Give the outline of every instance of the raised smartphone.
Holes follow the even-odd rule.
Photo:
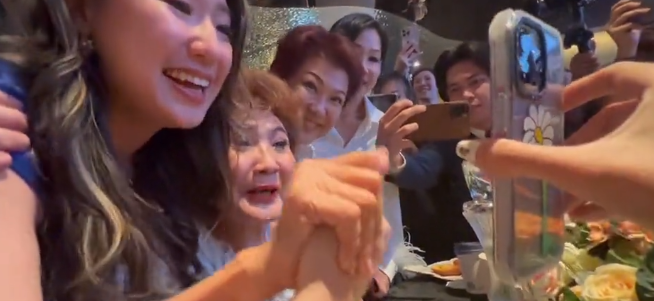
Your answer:
[[[385,113],[398,99],[399,98],[397,94],[390,93],[392,94],[377,94],[368,96],[368,98],[373,104],[376,108]]]
[[[448,102],[426,105],[426,111],[408,119],[405,124],[416,123],[419,125],[419,129],[408,136],[407,139],[417,143],[469,138],[470,134],[469,103],[457,101],[455,102]]]
[[[563,112],[560,107],[560,102],[565,80],[564,62],[561,35],[556,29],[523,11],[507,9],[497,14],[492,21],[489,30],[491,57],[492,135],[499,136],[532,144],[549,145],[561,145],[564,138]],[[564,213],[561,204],[562,192],[543,181],[525,178],[493,180],[494,222],[493,248],[494,267],[499,277],[505,281],[523,281],[557,265],[563,252],[564,240]]]

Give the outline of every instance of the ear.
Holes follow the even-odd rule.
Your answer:
[[[90,36],[92,31],[91,20],[93,20],[96,5],[95,0],[66,0],[70,16],[73,23],[78,30],[81,36]]]

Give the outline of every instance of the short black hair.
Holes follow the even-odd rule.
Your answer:
[[[375,89],[374,88],[375,93],[382,93],[381,90],[383,86],[390,82],[400,82],[404,86],[407,98],[413,101],[415,100],[414,92],[411,84],[406,76],[396,71],[383,75],[378,79]]]
[[[416,76],[421,73],[426,71],[431,73],[435,78],[435,75],[433,69],[426,67],[421,67],[413,72],[412,75],[411,84],[413,84],[413,80],[414,82]]]
[[[363,31],[370,29],[375,30],[379,35],[381,43],[381,58],[383,63],[388,47],[388,37],[381,24],[373,17],[364,13],[352,13],[343,17],[334,23],[330,29],[330,32],[341,34],[352,41],[356,40]]]
[[[447,72],[456,64],[466,61],[470,61],[486,72],[490,77],[490,48],[488,43],[476,42],[463,42],[453,49],[444,51],[438,58],[434,66],[434,73],[440,97],[445,101],[449,101],[449,97],[447,93]]]

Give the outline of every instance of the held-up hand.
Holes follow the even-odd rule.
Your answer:
[[[270,279],[278,282],[270,284],[280,289],[292,287],[297,278],[298,264],[307,241],[317,226],[326,226],[334,230],[339,241],[338,256],[339,267],[348,274],[371,278],[387,247],[382,207],[380,197],[383,181],[382,175],[388,171],[388,152],[383,148],[372,152],[354,152],[332,159],[305,160],[297,165],[292,181],[283,191],[284,206],[270,245],[269,255],[261,256],[264,262],[260,265],[270,274]]]
[[[381,300],[388,295],[390,288],[390,280],[388,276],[382,271],[378,269],[375,273],[373,277],[372,282],[369,289],[372,296],[376,299]]]
[[[328,228],[320,227],[313,232],[308,242],[300,261],[297,284],[296,300],[318,300],[343,301],[360,300],[368,285],[370,279],[357,275],[349,275],[344,273],[338,267],[336,260],[338,242],[335,235],[334,231]]]
[[[654,162],[651,158],[654,145],[654,80],[651,76],[654,72],[654,65],[646,63],[621,62],[610,66],[572,83],[564,91],[563,108],[569,110],[590,100],[605,96],[632,100],[614,104],[607,107],[593,118],[568,140],[570,146],[548,147],[527,144],[505,139],[489,139],[482,141],[462,141],[457,147],[457,154],[467,160],[473,162],[492,177],[526,177],[544,180],[575,196],[565,204],[572,218],[582,218],[593,217],[606,212],[632,220],[647,228],[654,228],[654,223],[650,214],[654,208],[651,198],[654,193]],[[589,201],[593,203],[581,203],[575,200]]]
[[[1,91],[0,92],[0,171],[3,171],[11,165],[12,160],[9,152],[28,150],[30,143],[28,136],[24,133],[27,131],[28,124],[26,115],[21,111],[22,107],[21,103]]]
[[[395,67],[395,71],[402,73],[405,73],[413,63],[417,60],[421,53],[418,47],[415,43],[411,42],[406,42],[403,46],[398,55],[396,59]]]
[[[592,73],[599,69],[599,63],[597,57],[591,51],[586,53],[578,53],[573,56],[570,62],[570,71],[572,75],[572,80],[576,80]]]
[[[405,124],[409,118],[425,111],[427,106],[421,105],[414,105],[410,100],[404,99],[398,101],[391,106],[380,120],[379,125],[376,144],[379,146],[385,146],[388,150],[391,170],[403,164],[400,154],[401,150],[407,148],[415,148],[412,142],[404,138],[418,129],[418,123]]]
[[[618,51],[616,59],[618,60],[631,58],[636,55],[637,49],[641,34],[642,26],[633,22],[634,17],[640,16],[648,12],[651,8],[642,7],[640,2],[629,0],[621,0],[612,6],[610,17],[605,29],[617,45]]]

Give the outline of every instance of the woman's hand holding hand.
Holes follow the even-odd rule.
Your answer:
[[[610,66],[574,82],[564,89],[563,108],[569,110],[593,99],[605,96],[628,100],[608,106],[593,118],[566,142],[570,146],[552,147],[525,144],[517,141],[502,139],[488,139],[481,141],[462,141],[457,147],[457,153],[465,159],[474,163],[490,176],[495,178],[508,177],[526,177],[544,180],[575,196],[566,205],[572,217],[587,217],[606,212],[630,219],[646,228],[654,228],[651,212],[654,208],[654,160],[652,156],[654,149],[654,70],[654,64],[644,63],[622,62]],[[583,203],[574,200],[585,200],[593,203]]]
[[[421,105],[415,105],[410,100],[404,99],[396,102],[391,106],[380,120],[379,125],[376,144],[379,146],[384,146],[388,149],[391,171],[404,163],[400,154],[400,150],[415,148],[415,145],[409,140],[404,138],[408,135],[416,131],[419,127],[417,123],[404,124],[408,121],[408,119],[425,111],[427,106]]]
[[[285,188],[283,194],[284,206],[268,250],[262,248],[258,261],[263,269],[268,272],[273,285],[278,289],[293,287],[297,278],[298,265],[306,244],[316,227],[325,226],[335,231],[339,242],[338,255],[339,268],[348,274],[371,278],[387,247],[388,227],[383,218],[381,195],[383,176],[388,170],[388,152],[382,148],[372,152],[354,152],[332,159],[305,160],[297,165],[293,180]]]
[[[28,124],[26,115],[21,111],[22,107],[21,103],[1,91],[0,92],[0,171],[3,171],[11,165],[12,160],[9,152],[16,151],[21,151],[29,149],[30,143],[28,136],[24,133],[27,131]]]
[[[338,248],[338,241],[334,231],[325,227],[318,227],[311,235],[300,260],[297,282],[296,300],[320,300],[343,301],[360,300],[371,280],[360,275],[350,275],[343,272],[338,266],[338,262],[336,261]]]

